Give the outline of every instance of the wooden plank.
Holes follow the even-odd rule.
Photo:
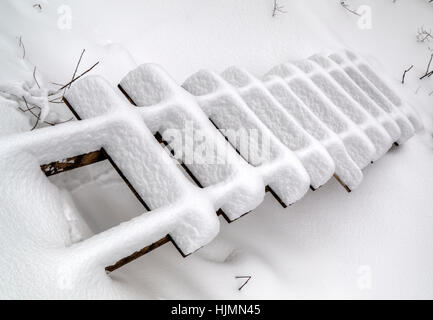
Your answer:
[[[151,209],[140,196],[116,164],[105,150],[102,147],[100,150],[87,154],[69,158],[65,161],[66,163],[70,162],[71,166],[62,167],[63,162],[62,161],[50,163],[51,164],[40,166],[45,172],[51,172],[54,174],[62,172],[104,160],[108,160],[140,202],[149,212]],[[166,236],[140,250],[135,252],[128,256],[121,259],[114,264],[106,267],[106,272],[111,272],[144,255],[169,242],[171,242],[182,256],[183,257],[187,257],[180,249],[170,235],[166,235]],[[183,162],[179,161],[180,164],[185,171],[197,185],[198,187],[203,188],[200,182]],[[174,150],[170,148],[168,142],[163,140],[162,136],[158,131],[155,135],[155,139],[169,148],[169,150],[174,156]],[[266,192],[270,192],[281,205],[285,208],[287,207],[269,186],[266,187]],[[231,223],[236,220],[230,220],[223,210],[221,208],[215,213],[219,216],[223,216],[228,223]],[[82,120],[67,100],[64,98],[62,99],[77,119]],[[122,92],[132,105],[137,106],[119,83],[118,88]],[[215,126],[218,130],[218,127],[209,119]],[[241,216],[242,217],[250,212],[248,212]],[[240,152],[234,148],[238,153]]]
[[[114,264],[109,266],[105,267],[106,272],[111,272],[125,265],[142,256],[167,243],[172,241],[171,237],[168,235],[153,243],[151,245],[147,246],[140,250],[135,252],[132,254],[126,257],[121,259]]]
[[[121,86],[119,83],[118,86],[119,89],[122,93],[128,100],[132,105],[137,106],[136,104],[128,94]]]
[[[287,206],[281,199],[273,190],[270,186],[266,186],[265,189],[266,192],[270,192],[272,196],[276,199],[283,208],[287,208]]]
[[[212,119],[209,118],[209,120],[214,126],[217,130],[225,139],[236,152],[240,155],[243,160],[250,164],[248,160],[244,158],[237,148],[236,149],[233,145],[226,136],[225,137],[219,128]],[[265,187],[265,192],[270,192],[274,198],[278,201],[283,208],[286,208],[287,206],[275,192],[268,186]]]
[[[52,162],[48,164],[41,165],[41,170],[46,174],[44,175],[49,176],[64,172],[81,167],[85,166],[105,160],[107,160],[106,153],[101,149],[99,150],[71,157],[58,161]]]
[[[338,176],[339,175],[334,174],[335,179],[342,185],[345,190],[349,193],[351,192],[351,189],[343,182],[341,180]]]

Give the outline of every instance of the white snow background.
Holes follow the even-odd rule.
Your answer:
[[[433,44],[417,42],[416,34],[419,27],[432,28],[433,5],[426,0],[357,0],[345,1],[354,9],[363,6],[371,7],[372,29],[359,28],[359,17],[342,8],[339,1],[310,1],[279,0],[285,12],[272,18],[273,0],[195,0],[173,1],[163,0],[95,1],[9,1],[0,2],[0,86],[32,79],[33,66],[37,66],[39,81],[49,87],[51,82],[67,83],[70,79],[81,50],[86,49],[81,70],[100,60],[92,74],[101,74],[114,85],[139,63],[152,62],[160,64],[180,83],[201,68],[222,71],[232,65],[239,65],[257,76],[288,60],[306,58],[313,54],[347,47],[359,53],[380,70],[385,70],[403,96],[421,115],[426,129],[400,147],[394,148],[378,161],[363,170],[364,180],[356,190],[349,194],[333,179],[285,210],[268,194],[260,207],[230,226],[222,222],[220,233],[213,242],[187,258],[182,258],[173,246],[168,244],[112,273],[109,279],[75,283],[69,265],[57,270],[59,255],[39,252],[31,244],[37,240],[64,244],[74,240],[74,232],[68,229],[68,212],[59,215],[54,212],[76,207],[85,217],[88,227],[85,236],[97,233],[139,214],[142,209],[120,179],[102,163],[51,178],[49,190],[34,189],[31,193],[23,192],[25,186],[13,185],[14,176],[25,175],[34,188],[41,184],[24,157],[16,156],[8,171],[0,171],[0,179],[10,179],[9,192],[0,192],[0,197],[13,195],[15,203],[22,203],[10,217],[11,208],[0,208],[0,298],[122,298],[179,299],[196,298],[248,299],[259,298],[433,298],[433,137],[433,78],[417,79],[425,72]],[[30,130],[31,126],[22,113],[14,110],[16,105],[2,100],[0,135],[12,132]],[[61,104],[51,104],[49,118],[69,118],[69,112]],[[239,292],[242,281],[235,276],[252,276],[247,285]],[[412,65],[404,85],[400,83],[403,71]],[[21,59],[23,53],[18,40],[20,36],[25,48],[26,61]],[[65,25],[64,13],[71,13],[71,25]],[[38,2],[42,9],[33,7]]]

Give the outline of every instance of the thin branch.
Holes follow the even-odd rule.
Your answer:
[[[59,124],[68,122],[73,120],[73,117],[72,117],[69,119],[57,122],[51,122],[45,121],[43,122],[49,125],[54,126]]]
[[[77,77],[72,80],[57,90],[57,92],[50,95],[52,95],[56,94],[60,91],[64,89],[77,80],[83,76],[87,73],[90,72],[93,68],[99,64],[99,61],[98,61],[91,67],[85,71]]]
[[[62,102],[62,98],[64,97],[56,97],[58,98],[54,98],[50,100],[47,101],[53,103],[59,102]]]
[[[28,104],[27,101],[24,96],[22,98],[25,103],[27,109],[32,115],[36,117],[36,121],[34,125],[31,130],[31,131],[35,129],[37,126],[39,122],[41,113],[42,113],[42,112],[41,108],[38,115],[37,115],[31,110],[34,108],[30,109]]]
[[[241,291],[244,286],[249,282],[252,277],[253,276],[237,276],[234,278],[239,279],[247,279],[242,286],[237,289],[240,291]]]
[[[432,40],[433,40],[433,35],[431,29],[427,31],[423,26],[419,28],[417,34],[417,41],[422,43],[424,42],[428,42]]]
[[[76,67],[73,74],[71,81],[74,80],[75,77],[79,66],[81,62],[83,56],[85,52],[85,50],[84,48],[80,56],[77,65],[76,63]],[[72,83],[70,83],[68,87],[68,89],[70,88]]]
[[[340,3],[342,7],[351,13],[355,15],[360,16],[360,14],[354,10],[350,8],[350,5],[343,0],[341,0]]]
[[[28,108],[28,106],[26,110],[21,108],[22,107],[18,107],[18,109],[24,113],[25,113],[32,110],[36,108],[37,108],[41,109],[40,108],[36,106],[32,106],[34,107]]]
[[[64,102],[60,100],[55,101],[57,100],[51,100],[48,102],[55,104],[64,104]]]
[[[51,82],[51,84],[61,87],[65,85],[63,84],[57,83],[55,82]]]
[[[19,48],[20,46],[23,50],[23,54],[22,59],[25,59],[26,53],[25,47],[23,42],[22,40],[22,36],[20,36],[19,39]]]
[[[427,66],[427,69],[425,74],[421,77],[420,76],[420,80],[421,80],[426,77],[430,77],[433,73],[433,71],[430,71],[430,66],[433,59],[433,54],[431,54],[429,62]]]
[[[36,77],[36,67],[35,65],[33,72],[33,77],[39,89],[41,88]]]
[[[413,67],[413,65],[411,65],[408,69],[404,70],[404,73],[403,74],[401,83],[404,84],[405,80],[405,77],[408,71],[409,72]]]
[[[433,58],[433,54],[431,54],[429,62],[427,68],[426,73],[428,73],[429,72],[431,63]]]
[[[274,0],[273,5],[272,17],[274,17],[278,15],[278,14],[282,14],[287,13],[284,9],[284,6],[279,4],[278,1],[279,0]]]
[[[26,110],[19,107],[18,109],[23,112],[30,112],[36,119],[36,121],[32,129],[30,130],[34,130],[36,128],[40,121],[40,117],[42,112],[42,110],[39,106],[32,104],[31,103],[32,107],[30,107],[28,102],[27,101],[24,96],[22,98],[26,106]],[[52,122],[44,120],[43,123],[53,126],[63,123],[65,123],[73,120],[73,116],[69,119],[65,120],[56,122]],[[39,114],[37,114],[31,110],[36,108],[40,109]]]

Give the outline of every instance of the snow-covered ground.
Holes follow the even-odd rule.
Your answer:
[[[166,0],[131,1],[39,1],[40,7],[34,7],[35,1],[10,1],[0,3],[0,86],[14,82],[31,80],[35,65],[40,83],[56,89],[50,82],[66,83],[70,80],[80,52],[86,48],[80,71],[100,60],[92,73],[102,75],[115,85],[138,64],[152,62],[162,65],[180,85],[200,68],[221,72],[231,65],[241,66],[259,78],[276,65],[345,47],[358,52],[393,82],[406,101],[420,113],[425,129],[403,145],[392,149],[380,159],[363,170],[364,180],[350,195],[333,179],[284,210],[269,193],[262,204],[245,217],[229,225],[221,219],[220,234],[209,244],[184,260],[172,245],[168,244],[110,274],[109,278],[100,273],[77,279],[72,266],[62,262],[64,258],[61,248],[78,240],[71,225],[85,231],[80,236],[89,237],[140,214],[142,209],[116,173],[101,163],[50,178],[51,184],[23,154],[1,158],[0,175],[2,181],[33,181],[29,184],[2,184],[0,215],[0,298],[151,298],[155,299],[192,298],[433,298],[433,200],[431,186],[433,179],[433,83],[431,78],[417,79],[426,72],[433,41],[416,42],[419,27],[432,28],[433,5],[426,0],[346,1],[352,9],[371,10],[371,22],[366,16],[360,17],[343,8],[338,1],[309,1],[279,0],[285,12],[272,17],[273,0],[187,0],[175,2]],[[32,126],[13,102],[1,100],[0,135],[30,130]],[[71,116],[62,104],[50,104],[51,112],[46,119],[64,120]],[[79,210],[86,221],[68,221],[68,210]],[[247,285],[239,292],[238,287],[244,282],[235,276],[252,276]],[[403,71],[412,65],[404,84],[400,83]]]

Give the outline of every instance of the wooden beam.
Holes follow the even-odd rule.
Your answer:
[[[111,272],[123,266],[144,255],[165,244],[172,241],[171,237],[168,235],[153,243],[151,245],[147,246],[140,250],[135,252],[132,254],[126,257],[121,259],[114,264],[109,266],[105,267],[106,272]]]
[[[265,189],[266,192],[270,192],[272,196],[276,199],[283,208],[287,208],[287,206],[281,199],[273,190],[270,186],[266,186]]]
[[[107,160],[106,153],[101,149],[99,150],[71,157],[58,161],[52,162],[48,164],[41,165],[41,170],[46,174],[44,175],[49,176],[64,172],[81,167],[105,160]]]
[[[342,181],[338,176],[339,175],[334,174],[335,179],[342,185],[345,190],[349,193],[351,192],[351,189],[343,182]]]

